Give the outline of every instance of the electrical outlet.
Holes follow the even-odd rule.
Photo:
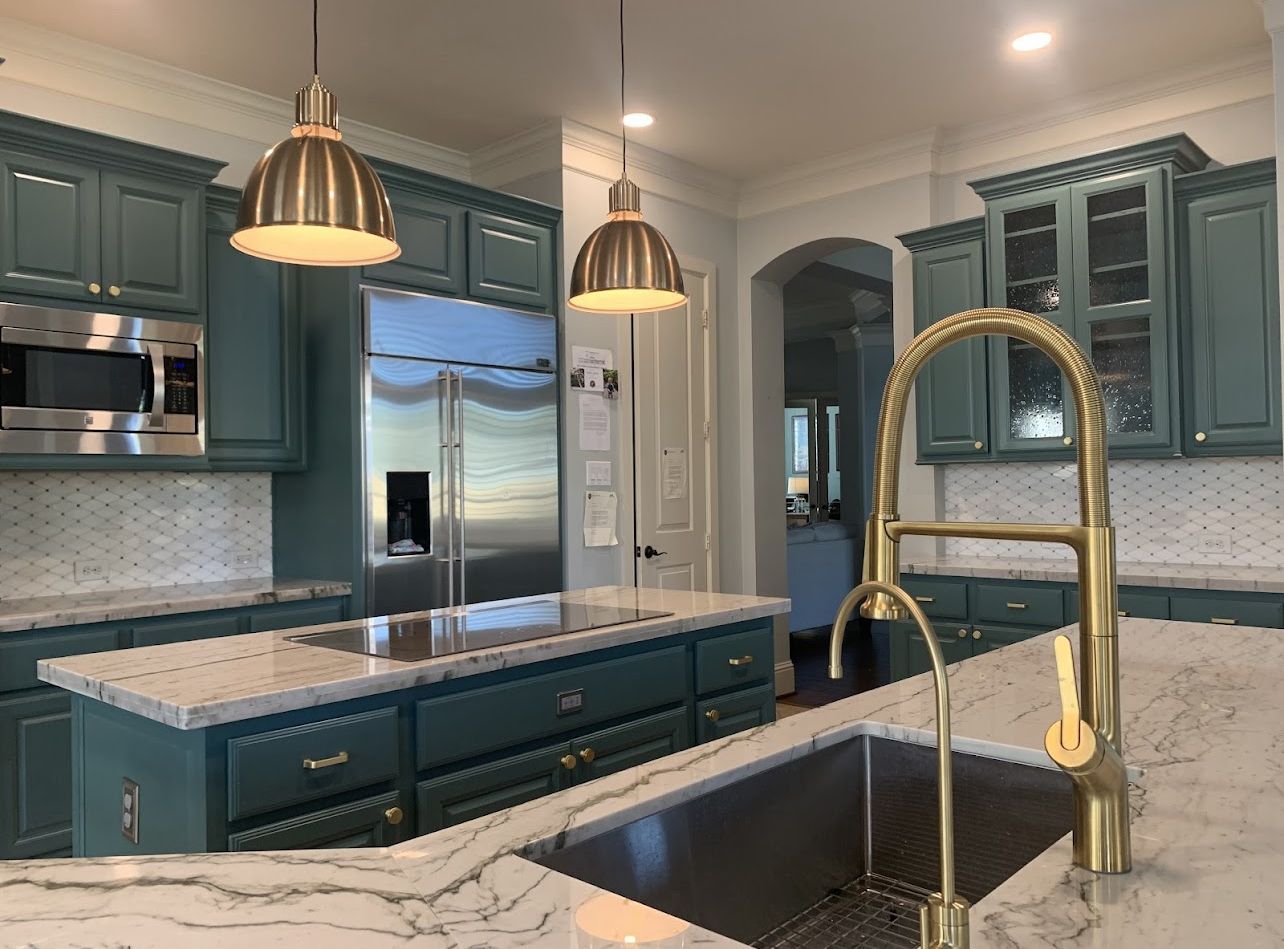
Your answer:
[[[1231,536],[1229,532],[1213,531],[1205,530],[1200,532],[1198,547],[1199,553],[1220,554],[1228,554],[1231,550]]]
[[[139,842],[139,785],[130,779],[124,778],[122,784],[122,790],[121,831],[124,838],[134,844]]]
[[[238,567],[254,567],[258,566],[258,557],[253,551],[239,551],[234,554],[233,561],[233,566]]]
[[[74,562],[74,580],[79,583],[106,581],[110,578],[110,565],[107,561],[86,560]]]

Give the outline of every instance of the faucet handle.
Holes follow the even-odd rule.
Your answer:
[[[1054,637],[1053,645],[1061,704],[1061,718],[1050,726],[1045,736],[1045,750],[1058,765],[1068,770],[1081,768],[1098,757],[1101,748],[1096,733],[1082,718],[1071,641],[1065,634]]]

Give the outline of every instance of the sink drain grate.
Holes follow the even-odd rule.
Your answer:
[[[753,946],[765,949],[909,949],[919,946],[919,907],[928,897],[928,892],[877,874],[866,874],[841,888],[833,890],[820,901],[753,942]]]

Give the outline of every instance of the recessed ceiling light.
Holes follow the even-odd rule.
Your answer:
[[[1021,35],[1014,39],[1011,44],[1012,48],[1019,52],[1029,52],[1044,48],[1050,45],[1052,41],[1052,35],[1044,30]]]
[[[651,126],[655,120],[651,114],[644,112],[630,112],[623,115],[622,120],[622,124],[631,128],[643,128]]]

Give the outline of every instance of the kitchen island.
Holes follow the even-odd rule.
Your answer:
[[[578,841],[866,732],[931,743],[933,693],[928,677],[921,676],[603,778],[595,782],[396,846],[363,850],[29,862],[0,865],[0,920],[6,942],[37,945],[212,945],[236,938],[250,944],[307,939],[330,944],[502,947],[576,945],[576,911],[600,891],[524,859]],[[1134,871],[1106,878],[1073,868],[1066,836],[972,908],[973,947],[1277,946],[1284,943],[1284,912],[1275,883],[1284,871],[1284,813],[1279,806],[1284,750],[1274,733],[1284,711],[1284,638],[1272,630],[1124,619],[1120,639],[1126,759],[1141,772],[1132,789]],[[1059,712],[1049,636],[955,665],[951,671],[954,729],[961,750],[1044,764],[1043,732]],[[692,929],[688,945],[732,946],[732,941]]]
[[[41,661],[39,677],[72,693],[72,847],[77,857],[388,845],[567,788],[775,718],[771,617],[789,610],[788,599],[609,587],[142,649]]]

